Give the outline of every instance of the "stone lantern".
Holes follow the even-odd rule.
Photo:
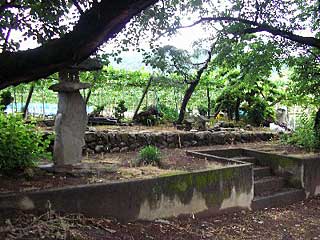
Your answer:
[[[73,166],[81,164],[82,154],[82,149],[85,143],[84,141],[84,137],[88,119],[86,109],[86,103],[80,93],[80,89],[85,89],[90,87],[90,84],[86,83],[81,83],[79,80],[79,71],[90,71],[102,69],[102,66],[100,62],[94,59],[88,59],[80,64],[71,66],[63,71],[59,72],[59,83],[52,85],[49,89],[58,93],[58,109],[55,121],[55,136],[53,156],[54,166],[57,167]]]

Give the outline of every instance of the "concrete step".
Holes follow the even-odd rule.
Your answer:
[[[254,170],[254,179],[259,179],[270,176],[272,175],[271,168],[269,167],[256,166],[253,170]]]
[[[259,196],[254,198],[252,202],[251,208],[254,210],[267,208],[276,207],[286,206],[286,205],[294,203],[300,201],[304,200],[306,198],[305,193],[303,189],[294,189],[290,188],[292,189],[283,189],[280,191],[267,196]]]
[[[256,196],[260,196],[268,194],[279,191],[281,188],[285,187],[286,183],[284,177],[270,176],[269,177],[265,177],[254,181],[254,195]]]
[[[258,163],[256,158],[247,156],[244,156],[240,157],[235,157],[231,159],[244,162],[248,162],[251,163],[256,164]]]

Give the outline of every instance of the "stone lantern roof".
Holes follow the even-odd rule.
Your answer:
[[[103,66],[100,60],[96,58],[89,58],[78,64],[75,64],[70,66],[65,70],[70,71],[94,71],[101,70]]]

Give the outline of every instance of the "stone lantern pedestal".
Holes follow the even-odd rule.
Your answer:
[[[55,167],[73,166],[81,163],[82,155],[82,148],[85,144],[84,137],[88,119],[87,118],[86,105],[84,100],[80,93],[79,89],[84,89],[90,87],[90,84],[70,81],[62,81],[59,83],[51,86],[50,89],[58,93],[58,110],[55,121],[55,132],[56,134],[54,144],[53,159]]]

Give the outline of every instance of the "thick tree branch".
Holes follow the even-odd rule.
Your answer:
[[[180,29],[183,28],[188,28],[192,27],[201,23],[215,21],[219,21],[236,22],[243,23],[247,25],[253,26],[256,28],[250,28],[246,29],[242,32],[243,34],[260,32],[264,31],[270,33],[274,35],[280,36],[284,38],[301,44],[313,47],[320,49],[320,39],[319,39],[312,37],[305,37],[295,34],[294,33],[289,31],[283,30],[270,26],[266,24],[262,24],[257,22],[241,18],[229,17],[204,17],[206,18],[201,18],[195,22],[189,25],[177,27]]]
[[[84,13],[84,12],[79,4],[77,0],[72,0],[73,3],[81,15],[82,14]]]
[[[4,52],[0,53],[0,89],[13,85],[30,82],[50,75],[70,65],[81,62],[87,58],[103,43],[109,39],[113,38],[129,21],[134,16],[138,14],[143,10],[157,2],[157,0],[107,0],[93,5],[93,7],[81,15],[80,19],[73,29],[73,31],[58,39],[52,40],[38,48],[24,51],[14,52]]]

